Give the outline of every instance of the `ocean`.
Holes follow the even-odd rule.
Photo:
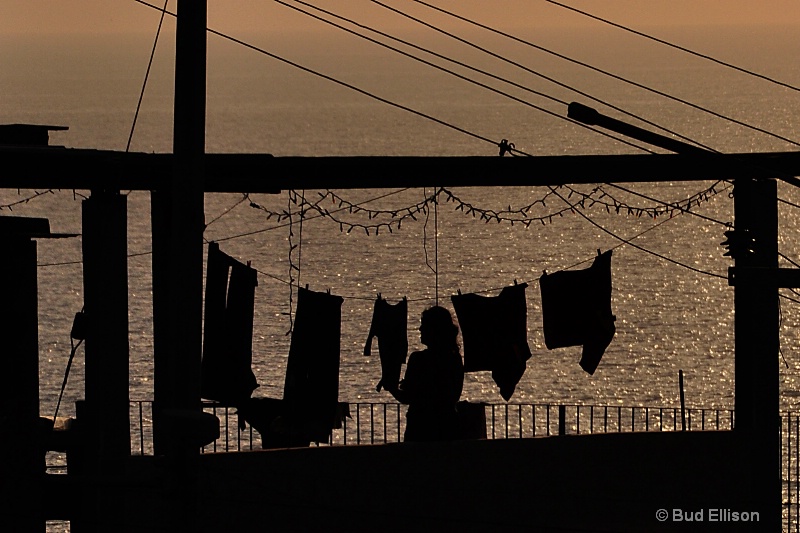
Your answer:
[[[260,385],[254,395],[280,397],[288,351],[291,307],[289,225],[250,205],[255,203],[274,213],[292,212],[292,263],[299,266],[298,283],[343,296],[340,387],[341,401],[392,401],[388,393],[374,390],[380,375],[379,359],[362,355],[375,297],[409,300],[409,349],[420,348],[417,329],[420,312],[437,301],[451,309],[450,294],[475,292],[490,295],[515,282],[527,282],[528,340],[533,356],[511,402],[679,407],[678,371],[684,371],[688,407],[734,407],[733,290],[723,278],[731,262],[720,245],[727,223],[734,222],[730,183],[675,182],[625,185],[627,191],[601,184],[558,189],[566,198],[589,194],[598,202],[580,211],[614,235],[600,231],[543,186],[449,188],[456,202],[439,195],[440,203],[375,235],[374,226],[429,198],[440,184],[411,190],[382,189],[379,174],[372,190],[336,190],[344,176],[331,176],[331,191],[294,191],[330,210],[357,203],[365,212],[340,211],[330,216],[307,216],[302,224],[289,194],[206,194],[206,240],[259,270],[252,366]],[[497,155],[496,145],[356,92],[215,36],[209,36],[207,151],[299,155]],[[639,149],[569,123],[564,105],[454,65],[446,67],[553,113],[549,113],[344,35],[325,33],[330,42],[316,35],[236,35],[265,50],[488,140],[508,139],[519,150],[531,155],[642,153]],[[51,145],[125,150],[152,42],[152,35],[66,35],[54,36],[0,36],[0,122],[66,125],[70,131],[51,134]],[[539,44],[694,104],[800,142],[800,96],[796,92],[629,35],[598,30],[574,36],[562,31],[519,34]],[[722,152],[794,151],[797,145],[746,128],[498,36],[470,32],[471,39],[513,61]],[[579,368],[580,347],[549,350],[544,345],[538,278],[545,272],[586,267],[598,251],[612,249],[613,307],[618,332],[592,377]],[[69,355],[72,316],[82,308],[81,246],[79,238],[39,242],[40,386],[42,415],[53,413]],[[149,193],[129,193],[130,398],[152,399],[153,361]],[[786,28],[696,27],[668,34],[682,43],[796,86],[800,85],[799,43]],[[133,137],[132,152],[171,152],[174,36],[168,32],[161,39]],[[1,214],[49,217],[53,231],[80,233],[80,203],[89,191],[0,190]],[[633,120],[521,69],[432,35],[414,33],[403,36],[561,101],[579,101],[624,120]],[[800,303],[781,300],[781,409],[796,409],[800,390]],[[800,191],[781,182],[780,253],[800,261]],[[467,374],[463,397],[472,401],[503,402],[488,372]],[[82,398],[83,352],[78,351],[59,414],[74,415],[74,401]],[[485,222],[457,208],[467,204],[482,210],[509,211],[501,218],[527,218],[535,223]],[[669,203],[693,201],[692,214],[651,215],[664,205],[638,195]],[[635,244],[704,272],[699,273],[621,243],[641,233]],[[785,288],[782,295],[800,300]]]

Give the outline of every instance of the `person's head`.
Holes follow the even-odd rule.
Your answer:
[[[430,348],[453,348],[458,350],[457,338],[459,330],[458,326],[454,322],[450,313],[446,308],[439,306],[433,306],[423,311],[421,316],[420,335],[420,341]]]

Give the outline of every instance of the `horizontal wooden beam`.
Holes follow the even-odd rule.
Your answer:
[[[336,157],[274,157],[268,154],[205,154],[205,192],[275,192],[288,189],[334,189],[440,186],[458,187],[473,186],[540,186],[564,184],[719,180],[742,177],[791,179],[800,175],[800,152],[776,152],[772,153],[691,155],[675,154],[597,155],[518,157],[479,156],[393,157],[376,156]],[[149,154],[56,147],[42,148],[7,147],[0,147],[0,188],[155,190],[170,184],[175,160],[172,154]]]

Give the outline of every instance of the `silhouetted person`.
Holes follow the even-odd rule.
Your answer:
[[[464,375],[463,364],[457,339],[459,329],[448,310],[439,306],[433,306],[422,313],[420,329],[420,341],[428,348],[412,353],[409,357],[405,374],[399,385],[387,388],[398,401],[408,405],[405,441],[431,441],[456,439],[459,435],[459,424],[456,407],[462,391]]]

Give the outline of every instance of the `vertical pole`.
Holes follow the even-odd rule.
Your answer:
[[[41,485],[44,480],[44,458],[39,429],[38,330],[37,252],[35,242],[26,237],[11,235],[2,235],[3,258],[0,262],[0,291],[3,295],[3,304],[0,316],[0,335],[5,341],[2,371],[3,381],[3,398],[0,411],[0,495],[3,503],[3,522],[15,530],[24,533],[45,532],[45,525],[41,497]]]
[[[154,400],[154,443],[158,454],[166,454],[170,465],[169,492],[174,496],[165,506],[164,527],[169,530],[198,531],[200,523],[198,467],[199,449],[180,442],[182,435],[170,430],[169,417],[186,415],[186,422],[201,412],[200,379],[202,344],[203,235],[204,227],[204,165],[205,141],[207,0],[179,0],[177,10],[173,152],[174,156],[174,171],[171,182],[159,188],[152,196],[153,246],[154,303],[155,367]]]
[[[84,309],[87,325],[85,347],[86,364],[85,377],[85,408],[81,414],[82,433],[88,480],[85,494],[79,499],[85,507],[83,514],[84,520],[82,531],[105,531],[119,528],[119,516],[124,516],[126,497],[123,491],[106,489],[110,480],[123,478],[130,453],[129,350],[127,247],[127,198],[116,191],[92,191],[91,197],[84,201],[82,207],[82,239],[84,294]]]
[[[736,428],[753,459],[747,467],[754,483],[750,492],[760,497],[762,528],[776,532],[780,526],[781,508],[779,386],[779,296],[773,273],[778,266],[778,242],[777,183],[773,180],[736,179],[734,195],[735,232],[740,235],[748,234],[753,240],[753,253],[738,253],[735,258],[735,268],[764,269],[764,274],[737,278],[734,292],[735,314],[735,394]]]
[[[152,198],[155,362],[154,407],[156,453],[165,453],[171,449],[162,415],[165,410],[200,411],[200,370],[201,346],[204,207],[203,202],[204,178],[206,75],[206,30],[207,0],[179,0],[177,12],[174,123],[174,173],[171,182],[153,193]]]

